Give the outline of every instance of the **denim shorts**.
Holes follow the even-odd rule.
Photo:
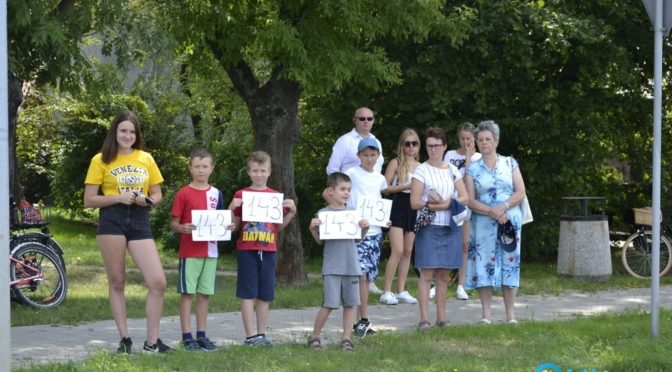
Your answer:
[[[130,205],[116,204],[111,206],[100,208],[99,219],[96,235],[122,235],[126,237],[127,241],[149,239],[153,239],[153,235],[151,229],[149,219],[149,208],[136,205]]]

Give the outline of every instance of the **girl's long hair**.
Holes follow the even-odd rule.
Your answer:
[[[399,161],[399,165],[397,169],[397,181],[399,185],[405,184],[408,178],[408,168],[409,170],[408,161],[404,149],[404,143],[406,139],[410,136],[414,136],[418,141],[418,151],[415,152],[414,159],[419,162],[420,138],[415,130],[408,128],[406,128],[402,133],[399,138],[397,152]]]
[[[134,126],[136,139],[131,148],[142,150],[144,149],[144,143],[137,115],[130,111],[124,111],[119,113],[112,122],[106,138],[105,139],[101,150],[103,163],[108,164],[112,162],[116,159],[118,151],[117,132],[119,124],[125,121],[131,122]]]

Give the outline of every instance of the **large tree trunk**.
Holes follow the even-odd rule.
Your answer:
[[[250,112],[254,137],[254,149],[266,151],[272,157],[272,172],[269,181],[269,186],[284,193],[285,198],[291,198],[298,204],[294,184],[294,173],[293,152],[300,130],[300,124],[298,118],[298,105],[301,93],[299,85],[295,82],[277,78],[275,72],[265,86],[259,87],[251,69],[243,61],[227,70],[233,84],[245,102]],[[278,278],[281,283],[292,285],[307,285],[307,279],[303,263],[304,254],[302,245],[299,218],[298,214],[280,235],[278,243],[279,251]]]
[[[16,129],[18,118],[18,110],[23,101],[22,81],[10,73],[8,80],[8,137],[9,179],[9,189],[11,196],[12,194],[17,202],[23,197],[22,188],[20,182],[18,160],[16,150],[17,140]]]

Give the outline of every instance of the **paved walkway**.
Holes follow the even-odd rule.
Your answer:
[[[40,326],[12,327],[11,332],[11,350],[13,367],[29,363],[41,363],[73,361],[81,361],[97,350],[117,350],[118,334],[113,321],[109,320],[70,326]],[[650,288],[613,290],[590,294],[582,293],[573,293],[560,296],[519,296],[516,303],[516,315],[521,322],[566,319],[579,314],[588,315],[609,312],[621,312],[634,309],[648,309],[650,304]],[[318,307],[302,309],[279,309],[270,311],[267,334],[275,342],[304,342],[312,328]],[[375,329],[379,331],[413,331],[418,321],[418,305],[403,304],[392,306],[375,304],[369,306],[369,312]],[[240,344],[244,336],[240,312],[210,314],[208,321],[209,338],[221,345]],[[467,301],[449,300],[447,307],[447,319],[454,325],[475,323],[481,316],[479,299],[475,298]],[[164,317],[161,323],[161,338],[169,345],[176,347],[181,336],[178,316]],[[341,326],[341,311],[335,311],[331,316],[323,331],[323,342],[337,342]],[[135,343],[135,350],[145,339],[145,319],[129,319],[129,332]],[[672,285],[660,288],[660,307],[672,308]],[[493,302],[493,321],[503,322],[504,310],[501,297],[494,297]],[[430,319],[434,319],[435,306],[430,306]]]

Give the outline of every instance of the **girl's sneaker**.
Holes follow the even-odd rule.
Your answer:
[[[404,291],[395,295],[395,296],[399,303],[404,303],[413,304],[417,303],[417,299],[410,295],[408,291]]]
[[[131,354],[132,342],[130,337],[125,337],[120,340],[118,350],[117,348],[117,353],[120,354]]]
[[[464,288],[462,285],[458,285],[456,292],[456,298],[459,300],[468,300],[469,298],[469,297]]]
[[[380,303],[382,304],[391,305],[395,305],[399,302],[397,297],[391,292],[385,292],[381,295],[380,299]]]
[[[156,340],[156,344],[150,345],[149,345],[146,340],[143,347],[143,353],[154,354],[165,353],[172,352],[174,349],[164,344],[160,338]]]

